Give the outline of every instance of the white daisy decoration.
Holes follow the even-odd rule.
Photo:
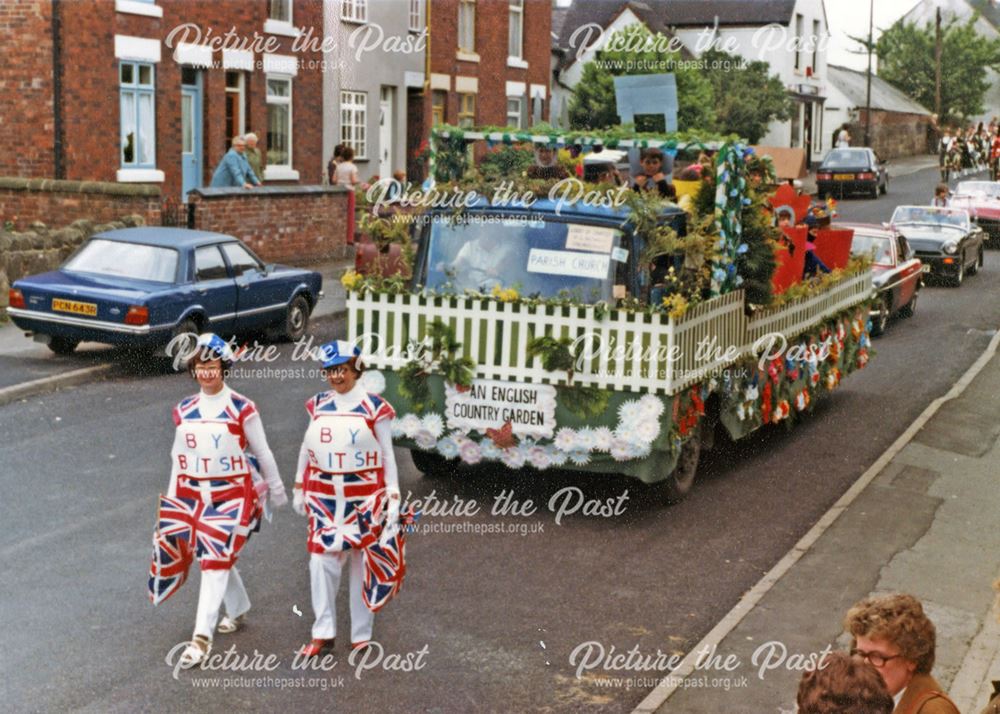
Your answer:
[[[436,439],[442,436],[445,427],[443,418],[438,413],[428,413],[423,417],[422,424],[423,428],[432,434]]]
[[[528,451],[528,460],[531,464],[531,465],[540,470],[546,469],[552,464],[546,448],[539,446],[533,446]]]
[[[410,413],[404,416],[400,422],[400,426],[404,434],[408,438],[414,438],[417,433],[421,428],[421,419],[414,414]]]
[[[502,455],[502,450],[498,447],[497,447],[493,441],[487,439],[479,444],[482,457],[489,460],[498,460]]]
[[[519,448],[512,448],[504,449],[502,452],[501,461],[508,467],[514,469],[518,469],[524,466],[525,460],[525,455]]]
[[[391,433],[393,438],[395,439],[403,437],[405,434],[402,424],[401,419],[397,418],[394,418],[391,423]]]
[[[459,448],[459,456],[464,463],[471,464],[476,464],[480,462],[482,458],[482,451],[479,445],[470,439],[467,439]]]
[[[418,447],[424,450],[431,450],[435,448],[437,443],[437,438],[427,430],[421,429],[415,435],[414,439]]]
[[[630,458],[633,459],[645,458],[649,456],[651,452],[651,446],[648,444],[629,443],[626,450]]]
[[[548,455],[552,466],[557,467],[563,466],[567,461],[569,457],[568,452],[556,448],[550,447],[548,450]]]
[[[563,427],[556,432],[554,444],[557,449],[564,451],[569,451],[576,447],[577,439],[577,432],[571,428]]]
[[[576,449],[568,453],[569,460],[575,465],[581,466],[590,463],[591,459],[589,452],[582,449]]]
[[[610,453],[613,458],[617,461],[625,461],[631,458],[631,452],[629,442],[621,438],[615,438],[611,446]]]
[[[645,394],[639,401],[640,407],[643,413],[650,415],[658,419],[663,414],[665,407],[661,399],[654,395],[650,394]]]
[[[444,437],[439,439],[436,446],[438,453],[444,457],[450,459],[458,455],[459,451],[459,447],[451,437]]]
[[[360,379],[361,386],[368,392],[375,394],[380,394],[385,390],[386,384],[385,378],[382,372],[377,370],[366,370],[362,375]]]
[[[638,400],[631,400],[622,403],[619,407],[618,411],[619,419],[621,425],[630,427],[642,419],[645,411]]]
[[[596,434],[594,429],[588,427],[584,427],[576,432],[576,450],[583,450],[588,451],[594,448]]]
[[[658,420],[648,419],[637,425],[633,433],[635,437],[629,440],[634,443],[650,444],[660,435],[660,426]]]
[[[607,452],[610,450],[614,437],[612,430],[608,426],[603,426],[593,430],[593,439],[592,450]]]

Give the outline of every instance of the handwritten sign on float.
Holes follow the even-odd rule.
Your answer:
[[[446,420],[449,428],[485,433],[488,428],[498,429],[510,420],[514,435],[538,438],[552,438],[555,424],[556,389],[551,385],[489,380],[474,380],[469,391],[461,392],[451,386],[446,387]]]
[[[610,257],[606,255],[573,251],[550,250],[533,248],[529,253],[527,267],[529,272],[559,275],[577,276],[605,280],[609,275]]]

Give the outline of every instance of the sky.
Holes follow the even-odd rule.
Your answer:
[[[869,0],[825,0],[827,17],[831,33],[831,38],[828,50],[828,63],[849,67],[864,71],[867,67],[867,53],[853,54],[851,50],[862,50],[861,46],[850,40],[848,36],[867,36],[869,24]],[[917,0],[874,0],[874,39],[878,38],[880,29],[886,29],[917,4]]]

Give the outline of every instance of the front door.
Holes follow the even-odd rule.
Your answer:
[[[392,89],[384,86],[381,91],[379,122],[379,177],[383,179],[391,178],[393,173],[392,148],[393,138]]]
[[[186,202],[188,192],[202,186],[202,91],[201,72],[193,68],[183,67],[182,73],[181,119],[182,145],[182,201]]]
[[[803,140],[806,162],[806,169],[810,171],[812,163],[813,143],[813,109],[816,105],[810,101],[803,104],[804,119],[803,130]]]

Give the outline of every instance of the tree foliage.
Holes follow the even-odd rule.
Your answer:
[[[679,130],[732,133],[755,144],[765,134],[770,121],[788,119],[791,115],[791,102],[779,77],[769,74],[769,65],[761,60],[742,65],[739,58],[714,49],[703,54],[697,63],[686,61],[679,52],[663,53],[651,48],[666,46],[669,40],[659,33],[653,36],[645,26],[636,24],[616,33],[608,42],[608,46],[641,47],[640,51],[608,50],[598,52],[596,60],[584,65],[581,79],[575,87],[569,110],[571,127],[578,129],[598,129],[620,124],[620,117],[616,114],[614,76],[671,72],[676,77],[678,97],[678,126]]]
[[[983,102],[989,83],[984,75],[987,68],[1000,69],[1000,39],[991,39],[980,36],[975,29],[977,15],[961,24],[956,17],[942,24],[941,114],[944,120],[964,119],[983,113],[985,109]],[[922,27],[912,23],[896,23],[881,35],[874,48],[879,60],[879,76],[895,85],[924,106],[933,110],[935,103],[935,25],[929,21]]]
[[[678,102],[678,130],[697,129],[714,130],[716,124],[711,84],[698,69],[686,66],[679,52],[661,53],[654,49],[657,45],[666,46],[668,39],[659,34],[653,36],[644,25],[636,24],[614,34],[622,36],[619,46],[630,47],[650,47],[648,51],[604,50],[598,52],[596,60],[584,65],[582,76],[575,89],[569,110],[571,128],[580,129],[601,129],[622,123],[617,113],[613,80],[614,76],[663,73],[672,70],[677,82]],[[608,45],[616,46],[616,39],[613,35]]]

